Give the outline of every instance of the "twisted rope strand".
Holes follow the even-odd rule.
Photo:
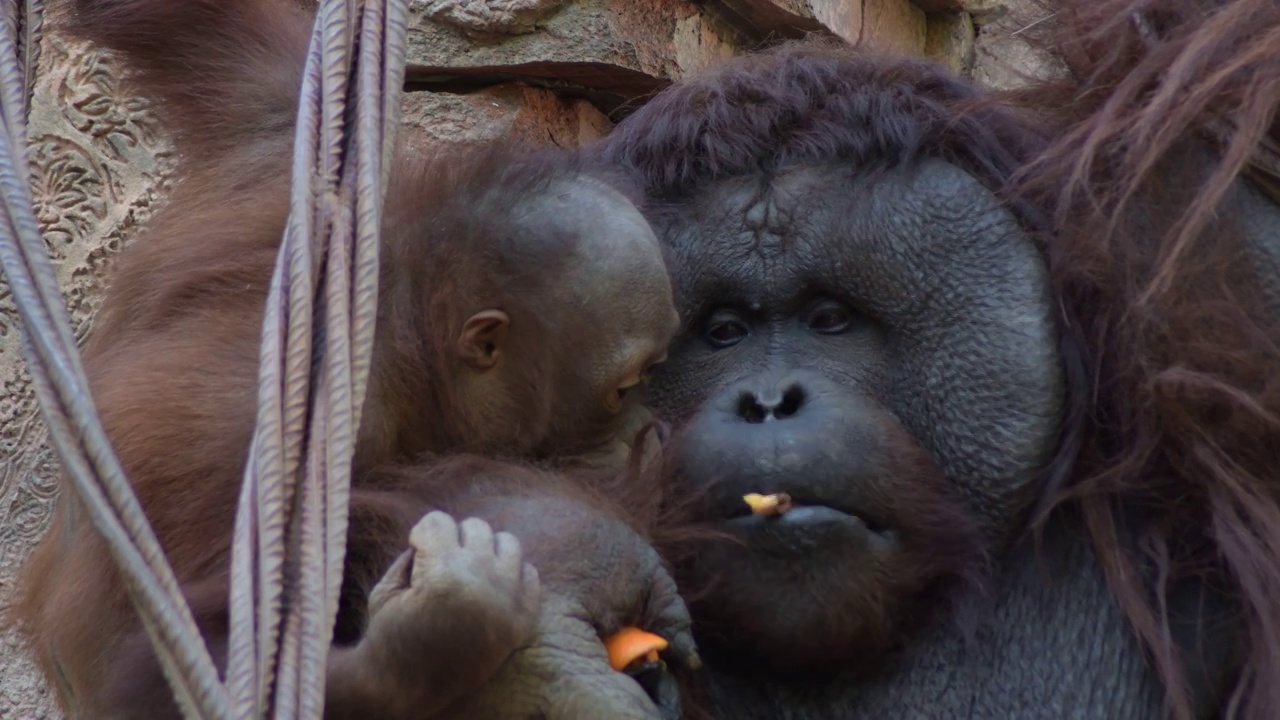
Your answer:
[[[335,0],[321,4],[308,57],[294,151],[291,208],[265,326],[259,429],[246,480],[260,500],[254,512],[242,508],[237,521],[234,582],[249,574],[256,580],[256,615],[250,612],[254,598],[239,597],[233,621],[235,677],[258,678],[256,694],[235,690],[236,716],[317,717],[322,713],[324,680],[341,582],[345,549],[351,463],[370,361],[376,308],[381,209],[403,82],[407,3]]]

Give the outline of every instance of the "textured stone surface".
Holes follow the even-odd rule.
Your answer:
[[[434,21],[424,12],[414,12],[411,19],[407,74],[410,85],[421,90],[461,91],[507,82],[520,82],[586,98],[607,113],[631,105],[675,79],[703,69],[733,54],[738,35],[718,20],[702,13],[687,0],[583,0],[565,7],[541,24],[538,32],[509,37],[504,42],[482,42]]]
[[[927,17],[920,5],[910,0],[710,0],[707,5],[711,13],[721,17],[730,25],[755,38],[798,38],[813,34],[832,35],[854,45],[915,55],[926,54]]]
[[[863,19],[858,44],[870,47],[881,48],[901,53],[918,55],[925,53],[926,23],[925,13],[917,6],[905,0],[862,0]]]
[[[415,12],[411,17],[407,75],[411,87],[429,90],[465,90],[499,83],[517,81],[584,97],[609,114],[655,92],[668,82],[713,65],[719,59],[731,55],[741,42],[739,34],[716,18],[703,13],[686,0],[580,0],[562,8],[539,25],[538,32],[512,36],[500,43],[477,41],[466,34],[433,21],[425,12]]]
[[[532,32],[540,21],[560,8],[567,0],[413,0],[411,8],[420,8],[429,17],[442,24],[457,28],[465,32],[478,35],[497,34],[516,34]]]
[[[838,34],[833,28],[846,25],[855,17],[860,17],[860,0],[707,0],[706,5],[709,12],[755,40],[770,38],[801,38],[808,34],[831,35]],[[836,18],[836,22],[825,24],[819,20],[815,6],[831,9],[843,8],[846,13]]]
[[[972,14],[976,28],[975,55],[972,77],[994,88],[1005,89],[1023,85],[1028,78],[1045,76],[1057,71],[1053,61],[1038,51],[1030,42],[1036,35],[1049,29],[1054,15],[1052,0],[971,0],[968,9]]]
[[[481,141],[509,137],[534,145],[570,148],[601,136],[613,127],[607,117],[585,100],[563,98],[548,90],[512,84],[504,84],[466,95],[420,92],[407,94],[403,107],[403,124],[420,130],[430,139],[438,141]]]
[[[938,60],[955,72],[966,75],[971,74],[976,57],[975,28],[972,16],[967,13],[935,13],[927,16],[925,55]]]
[[[871,0],[852,0],[847,2],[840,0],[804,0],[803,4],[807,13],[828,30],[851,44],[862,44],[865,40],[865,29],[868,4]],[[789,2],[786,4],[794,6],[802,3]]]
[[[85,336],[101,293],[103,275],[134,226],[145,221],[165,189],[164,176],[172,160],[141,99],[122,96],[116,89],[116,74],[102,54],[49,35],[44,43],[31,117],[31,161],[37,214],[69,308],[77,337]],[[21,358],[19,320],[6,284],[0,281],[0,544],[0,614],[13,598],[15,572],[47,525],[56,495],[57,465]],[[0,629],[0,718],[52,718],[53,701],[22,653],[13,628]]]
[[[509,135],[538,145],[570,147],[607,133],[610,113],[619,112],[667,82],[712,65],[765,36],[797,37],[810,32],[837,35],[861,45],[930,54],[991,84],[1006,86],[1050,67],[1023,42],[1049,14],[1040,0],[962,0],[968,15],[925,15],[920,8],[959,0],[710,0],[701,5],[684,0],[414,0],[409,73],[412,88],[450,91],[408,93],[403,120],[437,140],[482,140]],[[80,338],[88,330],[102,290],[102,276],[134,227],[143,223],[163,196],[172,159],[144,101],[120,94],[112,64],[102,54],[49,34],[45,41],[32,115],[31,154],[38,215]],[[0,613],[12,597],[15,572],[47,525],[56,493],[56,460],[48,447],[29,379],[22,369],[18,320],[6,287],[0,280]],[[54,719],[51,698],[22,653],[15,633],[0,623],[0,719]]]
[[[732,50],[734,34],[699,12],[696,6],[686,0],[582,0],[570,4],[546,19],[537,32],[514,36],[501,43],[475,42],[454,29],[434,22],[424,10],[411,15],[408,58],[410,79],[442,74],[480,68],[494,75],[505,71],[538,77],[527,70],[528,66],[540,67],[545,77],[566,78],[583,87],[608,87],[616,83],[618,75],[640,74],[659,80],[676,79],[703,68]],[[698,37],[698,48],[676,41],[677,37]],[[574,67],[594,67],[596,72],[574,75]],[[557,66],[565,66],[565,71],[556,74]]]

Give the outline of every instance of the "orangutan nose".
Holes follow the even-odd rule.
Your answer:
[[[806,394],[802,386],[794,382],[776,385],[759,391],[744,391],[740,396],[737,407],[737,416],[748,423],[755,424],[788,419],[796,416],[805,404]]]

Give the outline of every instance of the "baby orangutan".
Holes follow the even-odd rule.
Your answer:
[[[636,393],[649,368],[662,361],[679,322],[661,249],[648,224],[625,194],[627,178],[594,176],[577,171],[570,156],[548,154],[522,157],[497,144],[429,156],[402,156],[387,205],[378,333],[366,411],[373,411],[361,431],[361,462],[456,451],[537,460],[575,458],[582,464],[620,466],[630,452],[627,443],[649,419]]]
[[[692,653],[687,616],[665,569],[641,534],[661,495],[642,469],[658,450],[655,440],[631,446],[651,422],[640,393],[649,368],[662,360],[678,322],[662,256],[649,226],[628,199],[603,180],[580,173],[562,157],[512,156],[512,150],[491,146],[400,158],[385,221],[378,323],[369,388],[355,462],[345,595],[331,651],[326,718],[517,718],[536,711],[556,718],[595,717],[607,704],[610,717],[641,719],[653,714],[640,686],[607,666],[600,637],[634,621],[674,639],[676,655]],[[620,560],[641,564],[625,581],[600,582]],[[529,685],[550,672],[579,684],[551,689]],[[518,536],[534,546],[537,563],[527,562]],[[547,701],[584,704],[581,710],[545,707]],[[668,686],[661,701],[674,708],[679,702]],[[568,552],[587,531],[596,539]],[[583,613],[582,602],[600,603],[599,610]],[[151,682],[163,690],[157,666]],[[547,523],[547,516],[576,519]],[[587,625],[579,617],[605,618]]]
[[[635,450],[637,467],[621,472],[649,418],[637,394],[650,367],[661,360],[678,323],[662,258],[650,229],[631,204],[599,180],[562,170],[549,159],[515,160],[481,148],[463,161],[424,166],[441,186],[434,212],[392,221],[391,228],[426,240],[415,252],[387,259],[388,275],[400,281],[405,302],[383,302],[404,315],[380,317],[380,324],[400,332],[423,322],[407,346],[379,334],[371,402],[411,412],[450,407],[453,414],[403,415],[369,437],[391,438],[390,428],[436,428],[441,435],[425,449],[445,447],[472,451],[371,473],[364,484],[405,489],[425,509],[449,509],[461,522],[442,512],[428,512],[408,532],[410,550],[398,556],[368,595],[368,627],[353,651],[334,651],[347,670],[330,675],[330,716],[367,717],[370,697],[393,698],[386,681],[418,691],[399,694],[412,717],[515,718],[553,708],[514,706],[512,685],[528,684],[550,651],[563,675],[596,688],[551,692],[558,699],[617,697],[609,716],[626,718],[628,701],[639,718],[647,701],[637,685],[600,675],[606,665],[587,661],[602,652],[598,628],[566,621],[566,603],[616,596],[618,589],[599,586],[619,557],[603,550],[625,536],[646,567],[628,577],[643,583],[661,575],[660,588],[635,590],[631,597],[656,599],[679,613],[650,617],[658,629],[687,639],[687,619],[657,558],[637,533],[661,496],[640,467],[658,446],[652,441]],[[511,532],[494,532],[489,523],[509,525],[536,548],[539,568],[551,568],[546,614],[538,571],[522,559],[522,544]],[[569,537],[547,514],[591,527],[598,540],[567,557]],[[414,381],[421,406],[391,401]],[[395,373],[414,368],[438,368],[429,382]],[[644,607],[634,605],[604,614],[645,618]],[[523,659],[487,686],[510,657],[523,649]],[[404,456],[420,449],[383,447],[378,454]],[[540,470],[501,457],[542,460]],[[412,298],[428,299],[417,313]],[[383,648],[371,657],[364,645]]]
[[[662,254],[625,177],[585,171],[564,155],[522,156],[497,146],[431,153],[402,140],[390,176],[383,220],[377,333],[353,468],[350,544],[328,673],[328,716],[361,718],[486,717],[540,713],[556,717],[646,717],[653,707],[630,677],[610,671],[601,637],[633,623],[664,636],[675,655],[691,654],[687,614],[656,554],[642,538],[643,519],[621,488],[635,433],[650,422],[637,392],[648,369],[663,358],[678,321]],[[289,209],[292,134],[312,18],[302,3],[279,0],[75,0],[66,31],[116,51],[132,89],[150,98],[180,157],[170,197],[119,255],[83,355],[100,418],[221,670],[227,655],[230,548],[236,505],[255,425],[259,353],[265,301]],[[37,661],[71,717],[178,719],[178,709],[112,560],[74,493],[63,492],[48,533],[25,567],[18,616]],[[473,712],[457,704],[466,699],[498,703]]]

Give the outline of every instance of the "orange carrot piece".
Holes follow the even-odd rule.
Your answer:
[[[616,671],[622,671],[638,661],[654,662],[658,661],[658,653],[668,647],[668,641],[660,636],[647,632],[635,627],[625,627],[604,640],[610,664]]]

